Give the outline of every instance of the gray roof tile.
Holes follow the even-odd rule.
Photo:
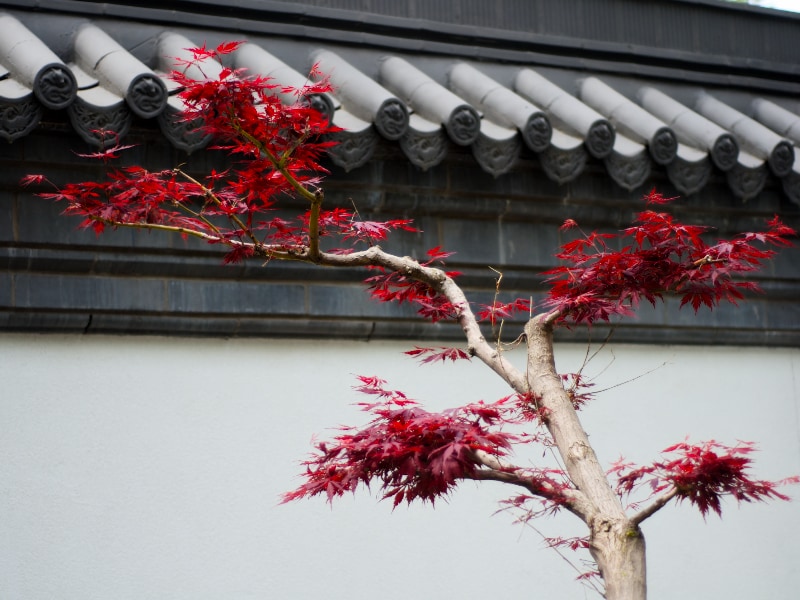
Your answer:
[[[736,136],[753,155],[766,161],[775,175],[781,177],[788,175],[794,163],[794,149],[792,144],[767,127],[707,93],[701,93],[697,98],[696,107],[699,112]]]
[[[796,144],[800,144],[800,117],[770,101],[761,98],[757,98],[752,101],[752,109],[754,118],[767,127],[784,137],[789,139]]]
[[[391,92],[333,52],[326,50],[318,50],[312,53],[312,59],[318,66],[319,70],[328,76],[335,90],[335,95],[350,112],[367,122],[372,121],[380,134],[385,138],[392,141],[398,140],[408,131],[409,111],[405,104]]]
[[[552,127],[546,115],[541,109],[467,63],[458,63],[449,71],[449,86],[453,91],[479,110],[488,118],[500,126],[516,128],[520,133],[525,143],[532,151],[541,152],[549,146],[552,133]]]
[[[333,136],[338,143],[329,150],[329,154],[333,162],[347,171],[350,171],[367,163],[374,154],[378,141],[378,135],[371,123],[363,120],[350,113],[346,109],[341,108],[334,113],[333,124],[343,129]]]
[[[645,109],[669,125],[677,135],[679,142],[701,149],[708,153],[716,166],[722,171],[726,171],[733,167],[739,154],[739,147],[734,136],[718,125],[653,87],[646,86],[641,88],[638,93],[638,100]]]
[[[307,76],[300,73],[260,46],[253,43],[244,43],[233,56],[233,65],[237,68],[244,69],[246,73],[271,79],[279,85],[274,91],[287,105],[297,101],[297,95],[293,93],[286,93],[285,89],[292,88],[298,92],[304,90],[312,83]],[[307,96],[308,101],[331,119],[335,110],[342,106],[331,94],[312,94]]]
[[[477,139],[480,127],[480,118],[476,110],[462,99],[402,58],[396,57],[387,57],[381,61],[380,72],[381,78],[385,85],[396,93],[413,111],[444,128],[454,143],[463,146],[469,146]]]
[[[596,111],[562,89],[532,69],[522,69],[517,74],[514,85],[517,92],[545,109],[552,120],[568,132],[578,134],[585,143],[590,154],[596,158],[604,158],[610,154],[613,148],[615,132],[611,123]]]
[[[677,151],[677,138],[672,130],[662,121],[596,77],[588,77],[579,82],[580,98],[590,106],[609,119],[619,131],[636,141],[646,144],[654,161],[662,165],[667,165],[675,158]]]
[[[138,116],[144,118],[154,118],[164,110],[167,100],[167,87],[159,77],[148,67],[128,52],[124,48],[101,29],[91,24],[85,24],[80,28],[75,36],[73,47],[76,61],[83,71],[95,78],[102,87],[115,94],[124,97],[130,109]]]
[[[652,161],[645,145],[635,141],[617,131],[612,151],[603,161],[612,179],[619,185],[627,190],[631,190],[643,184],[651,174],[652,166]]]
[[[0,63],[11,78],[21,85],[31,89],[41,104],[50,109],[61,109],[70,105],[75,99],[77,87],[74,75],[64,63],[52,50],[17,19],[7,14],[0,14]]]

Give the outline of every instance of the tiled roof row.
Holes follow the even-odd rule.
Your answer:
[[[311,60],[330,76],[335,92],[310,99],[342,129],[330,158],[347,171],[368,163],[382,138],[398,144],[409,161],[423,169],[433,168],[456,146],[469,147],[481,168],[496,177],[510,171],[525,152],[536,153],[547,176],[561,184],[580,176],[590,158],[601,161],[612,180],[629,191],[643,184],[654,169],[663,168],[678,191],[689,195],[702,189],[715,169],[725,174],[732,193],[744,200],[758,195],[770,176],[778,179],[789,199],[800,205],[800,116],[771,99],[752,94],[747,111],[701,89],[687,102],[641,80],[635,90],[619,89],[599,75],[581,74],[567,90],[533,67],[518,69],[510,85],[490,77],[481,63],[452,60],[444,81],[425,73],[425,61],[376,54],[375,77],[349,62],[333,49],[321,48],[311,52]],[[210,140],[203,132],[177,118],[182,106],[168,72],[184,68],[189,49],[204,43],[167,30],[158,35],[155,64],[147,66],[97,24],[85,22],[72,37],[67,61],[13,15],[0,13],[0,137],[12,142],[35,129],[46,109],[66,111],[75,130],[90,144],[104,144],[100,131],[113,131],[123,138],[135,118],[155,120],[173,146],[190,152],[204,147]],[[283,61],[267,43],[247,42],[231,56],[232,66],[272,78],[281,86],[303,87],[307,77]],[[210,59],[187,74],[198,78],[215,75],[223,66]]]

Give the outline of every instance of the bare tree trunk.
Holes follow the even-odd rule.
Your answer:
[[[640,530],[626,520],[609,521],[597,516],[591,526],[590,543],[590,551],[598,566],[605,588],[605,597],[609,600],[646,600],[646,565],[645,542]]]
[[[638,526],[627,517],[618,495],[614,492],[581,424],[570,397],[565,390],[555,367],[552,340],[552,316],[540,315],[529,321],[525,328],[528,346],[527,375],[528,385],[544,415],[544,421],[554,440],[570,480],[588,499],[588,508],[582,516],[589,529],[590,551],[597,564],[605,586],[607,600],[646,600],[646,578],[645,541]]]

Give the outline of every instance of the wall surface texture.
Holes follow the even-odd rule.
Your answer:
[[[320,341],[2,334],[0,344],[0,598],[12,600],[136,600],[165,597],[173,600],[336,599],[535,598],[581,599],[595,597],[573,580],[576,572],[543,543],[538,531],[513,525],[510,513],[496,513],[497,500],[517,493],[496,484],[463,485],[447,503],[394,510],[365,492],[342,499],[329,508],[322,499],[281,506],[278,495],[298,484],[299,461],[308,453],[311,434],[332,435],[329,426],[364,422],[353,404],[352,374],[378,375],[437,409],[476,399],[495,400],[508,391],[482,366],[465,364],[420,367],[401,354],[406,344]],[[603,462],[623,456],[639,463],[656,457],[661,449],[682,439],[757,440],[761,451],[755,456],[758,477],[777,478],[800,473],[800,349],[626,346],[606,350],[585,368],[597,376],[597,389],[612,387],[585,410],[584,419]],[[651,600],[692,598],[738,600],[795,598],[800,585],[800,511],[796,502],[725,507],[723,521],[712,515],[705,520],[688,506],[669,507],[646,522]],[[546,535],[580,535],[577,521],[567,514],[534,523]],[[562,372],[579,369],[586,347],[561,345],[558,364]],[[541,461],[540,451],[517,457],[518,462]]]

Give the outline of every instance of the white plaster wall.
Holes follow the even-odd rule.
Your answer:
[[[574,573],[532,530],[513,525],[509,514],[495,514],[497,500],[516,492],[499,484],[465,484],[446,504],[395,509],[366,493],[342,499],[331,508],[321,499],[279,506],[279,494],[297,485],[298,461],[308,453],[311,436],[338,424],[364,422],[353,406],[352,373],[380,375],[413,396],[439,408],[477,399],[495,400],[508,392],[498,380],[478,363],[421,367],[401,354],[406,344],[115,337],[44,336],[0,334],[0,600],[95,600],[408,599],[558,598],[564,600],[594,597],[573,579]],[[588,372],[601,372],[598,389],[642,376],[602,394],[583,416],[602,460],[655,458],[659,450],[680,439],[757,440],[762,451],[756,455],[758,476],[775,479],[800,472],[800,350],[620,346],[593,361]],[[705,521],[688,506],[669,507],[645,523],[649,555],[650,599],[791,599],[800,591],[800,503],[725,505],[724,521],[710,515]],[[580,534],[577,521],[568,514],[536,523],[548,534]],[[560,347],[559,367],[573,371],[582,360],[585,347]],[[800,488],[788,490],[800,499]]]

